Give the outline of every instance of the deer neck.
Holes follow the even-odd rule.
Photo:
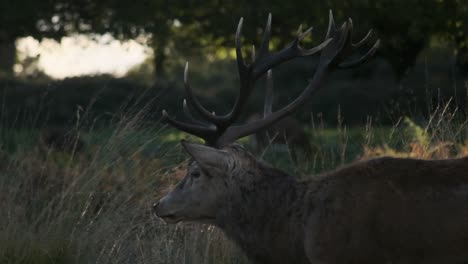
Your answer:
[[[229,204],[219,217],[218,226],[233,240],[239,245],[250,258],[260,263],[285,263],[292,261],[291,263],[301,263],[305,256],[303,249],[303,217],[300,213],[299,206],[303,206],[302,202],[304,194],[295,178],[270,167],[263,167],[258,170],[259,175],[243,175],[255,179],[251,181],[243,181],[234,188],[229,196]],[[282,252],[281,256],[277,256],[277,252]],[[285,250],[285,245],[290,248]]]

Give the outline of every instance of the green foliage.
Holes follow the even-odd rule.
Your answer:
[[[338,21],[343,21],[349,17],[355,18],[359,30],[375,29],[384,46],[378,51],[391,65],[398,80],[402,78],[408,69],[413,66],[419,53],[429,44],[429,40],[433,36],[456,41],[459,49],[464,49],[467,35],[466,4],[459,0],[427,1],[411,0],[404,3],[400,1],[364,1],[295,1],[294,3],[281,1],[206,1],[202,3],[195,3],[188,1],[174,1],[169,5],[165,2],[157,1],[143,2],[139,5],[134,3],[131,8],[119,1],[112,8],[115,12],[112,18],[119,22],[113,30],[119,33],[126,32],[130,36],[139,30],[126,30],[126,28],[140,28],[153,34],[154,46],[157,51],[156,60],[165,59],[171,52],[164,51],[168,46],[173,53],[192,54],[206,48],[232,47],[237,20],[243,16],[245,20],[244,35],[246,40],[258,46],[260,39],[258,34],[262,32],[268,11],[274,14],[273,33],[273,45],[277,48],[283,47],[289,42],[299,24],[314,25],[318,30],[308,42],[317,43],[322,40],[328,21],[328,9],[334,9]],[[356,32],[361,36],[367,32]]]
[[[447,40],[454,41],[461,59],[466,54],[468,25],[466,14],[468,7],[465,0],[431,0],[427,1],[413,0],[403,2],[382,0],[374,1],[363,0],[355,1],[296,1],[292,2],[278,1],[208,1],[198,2],[179,0],[170,2],[157,0],[130,2],[122,0],[102,1],[66,1],[60,0],[40,1],[21,0],[23,1],[3,1],[0,5],[0,22],[3,26],[0,35],[0,43],[12,41],[19,37],[31,35],[37,38],[48,37],[59,38],[64,35],[75,33],[99,33],[110,32],[119,38],[133,38],[146,34],[151,35],[151,44],[155,51],[155,68],[163,73],[168,59],[176,54],[185,57],[195,54],[203,54],[206,49],[232,47],[236,24],[240,17],[245,17],[244,37],[250,43],[259,44],[260,39],[258,35],[262,32],[266,17],[269,12],[274,14],[273,39],[272,44],[276,49],[285,46],[290,40],[299,24],[312,25],[319,30],[306,43],[317,43],[322,40],[328,20],[328,10],[333,9],[338,21],[343,21],[349,17],[354,18],[361,31],[356,35],[364,35],[367,29],[374,28],[383,45],[378,54],[390,62],[398,79],[402,78],[409,67],[413,65],[419,53],[427,46],[432,36]]]
[[[407,117],[406,116],[403,120],[403,132],[406,139],[408,143],[414,143],[418,144],[422,146],[428,146],[430,139],[428,133],[421,126],[417,125],[414,121]]]
[[[72,127],[77,125],[89,127],[106,125],[122,116],[124,112],[137,111],[144,107],[149,108],[147,114],[160,113],[159,97],[170,87],[166,84],[157,84],[157,88],[153,89],[129,79],[115,79],[109,76],[98,76],[94,77],[72,78],[54,82],[38,83],[13,80],[0,80],[0,103],[1,107],[0,120],[5,127],[22,127],[35,128],[47,126],[63,126]]]

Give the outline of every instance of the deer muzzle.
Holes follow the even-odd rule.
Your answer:
[[[177,223],[181,221],[181,218],[169,210],[168,211],[165,205],[164,207],[164,199],[163,199],[158,202],[152,205],[154,214],[160,218],[165,222],[170,224],[175,223]]]

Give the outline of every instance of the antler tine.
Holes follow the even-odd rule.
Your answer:
[[[258,52],[258,57],[261,58],[265,56],[269,53],[269,46],[271,35],[271,29],[272,17],[271,13],[269,13],[263,36],[263,38],[259,53]]]
[[[241,36],[243,21],[243,17],[241,17],[239,21],[238,26],[236,32],[235,40],[236,50],[236,57],[238,68],[238,70],[240,74],[246,72],[247,70],[247,65],[245,64],[242,52],[242,45]]]
[[[341,27],[339,31],[342,32],[342,35],[338,51],[341,56],[337,56],[337,58],[339,58],[346,55],[350,48],[351,40],[351,34],[353,30],[353,24],[351,20],[347,20],[349,21],[344,22]]]
[[[329,21],[329,33],[332,34],[331,36],[333,39],[332,43],[325,47],[322,52],[320,57],[320,61],[318,67],[322,67],[326,68],[331,66],[333,67],[339,64],[342,60],[349,52],[347,52],[349,49],[350,38],[350,33],[352,26],[349,22],[344,22],[339,29],[334,28],[334,21],[330,12],[331,17]]]
[[[190,63],[186,62],[184,70],[184,84],[187,95],[188,102],[201,116],[204,119],[208,122],[212,123],[216,125],[221,124],[219,123],[223,122],[223,118],[219,116],[217,116],[206,109],[200,102],[193,93],[193,91],[190,84],[188,80],[188,74],[189,64]]]
[[[190,134],[194,135],[203,139],[208,143],[210,138],[212,138],[214,134],[217,131],[212,127],[206,127],[187,123],[178,121],[171,117],[167,114],[166,110],[162,110],[163,121],[164,121],[168,123],[172,126],[180,130]]]
[[[352,50],[353,47],[352,42],[352,38],[354,30],[354,26],[353,22],[351,18],[348,18],[347,25],[347,32],[346,37],[347,35],[346,42],[343,44],[345,45],[344,49],[344,53],[348,52],[348,51]]]
[[[195,120],[194,119],[188,108],[186,99],[183,99],[183,111],[187,118],[191,120]]]
[[[251,65],[247,65],[244,60],[244,57],[242,53],[242,42],[241,38],[242,30],[242,25],[244,20],[245,19],[241,17],[237,26],[236,36],[235,40],[236,44],[236,55],[237,67],[239,74],[240,85],[239,94],[234,103],[234,106],[230,112],[224,116],[218,117],[217,126],[221,133],[223,133],[229,125],[230,125],[239,117],[241,109],[250,94],[251,90],[251,83],[250,79]],[[255,49],[254,47],[252,61],[254,61]]]
[[[255,60],[256,56],[255,45],[252,45],[252,49],[251,60],[252,64]]]
[[[238,96],[230,113],[224,116],[217,118],[220,120],[217,123],[218,128],[223,131],[238,118],[241,109],[251,92],[252,85],[250,76],[253,63],[248,66],[244,61],[242,50],[241,31],[242,33],[243,17],[239,21],[237,29],[235,38],[236,48],[236,57],[238,69],[240,84],[240,91]]]
[[[264,105],[264,118],[272,113],[273,93],[273,77],[272,70],[269,70],[267,73],[266,88],[266,93]]]
[[[330,36],[335,34],[336,32],[336,26],[335,24],[332,10],[330,8],[329,13],[329,22],[327,31],[326,35],[325,40],[330,38]]]
[[[355,67],[365,62],[366,61],[375,54],[375,53],[380,46],[380,39],[378,39],[373,46],[366,54],[359,58],[355,60],[348,62],[344,62],[339,64],[338,67],[342,69],[345,69]]]
[[[300,57],[310,56],[319,52],[324,48],[330,43],[331,39],[328,38],[317,46],[313,48],[309,49],[304,49],[300,47],[299,42],[312,32],[312,27],[308,29],[304,32],[302,32],[302,26],[300,26],[298,30],[297,34],[294,40],[285,48],[275,53],[264,52],[263,56],[258,56],[254,66],[252,79],[256,80],[264,74],[269,70],[280,64],[284,62],[295,58]],[[263,36],[269,40],[270,36],[271,30],[266,30],[265,34],[269,37]],[[271,19],[269,16],[269,23],[271,23]]]
[[[190,109],[188,107],[186,99],[184,99],[183,102],[183,111],[185,115],[191,122],[196,124],[199,125],[206,126],[207,124],[194,118],[190,111]]]
[[[298,30],[297,33],[297,38],[299,41],[304,39],[307,35],[311,34],[311,32],[313,29],[313,27],[308,28],[306,31],[302,32],[302,25],[300,25]]]
[[[330,38],[316,46],[316,47],[309,49],[303,49],[299,47],[300,49],[300,56],[303,57],[313,55],[319,52],[329,44],[332,40],[331,38]],[[311,27],[310,30],[312,29]]]
[[[331,40],[332,39],[328,39],[321,43],[317,46],[313,48],[309,49],[304,49],[300,46],[299,42],[305,38],[306,36],[310,35],[312,30],[313,30],[313,27],[308,28],[306,31],[302,32],[302,25],[300,25],[297,32],[297,35],[293,43],[296,47],[298,49],[299,57],[309,56],[314,54],[322,50]]]
[[[300,24],[297,31],[296,35],[298,36],[302,34],[303,34],[302,29],[302,24]]]
[[[361,46],[372,36],[373,31],[371,28],[364,37],[357,43],[350,43],[350,46],[354,48],[357,48]],[[349,17],[348,22],[350,25],[350,34],[352,37],[354,27],[351,17],[350,19]]]
[[[373,30],[371,28],[366,35],[366,36],[361,39],[358,43],[353,44],[353,47],[358,48],[362,46],[372,35],[373,34]]]
[[[347,38],[344,46],[341,57],[344,58],[347,54],[361,46],[369,39],[372,33],[372,30],[369,31],[363,39],[356,44],[353,44],[352,42],[353,24],[351,19],[349,17]],[[372,56],[374,55],[380,45],[380,39],[378,39],[370,49],[361,57],[357,59],[347,62],[339,62],[338,68],[344,69],[354,67],[359,65],[363,63]]]

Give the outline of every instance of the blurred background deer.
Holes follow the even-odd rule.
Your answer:
[[[297,160],[297,155],[305,157],[313,157],[314,153],[313,148],[310,142],[310,136],[308,136],[301,123],[294,118],[289,116],[287,116],[266,129],[259,131],[251,136],[250,139],[256,153],[262,153],[269,147],[274,144],[286,145],[290,153],[293,160]],[[253,114],[247,119],[246,123],[254,123],[263,117],[259,114]]]

